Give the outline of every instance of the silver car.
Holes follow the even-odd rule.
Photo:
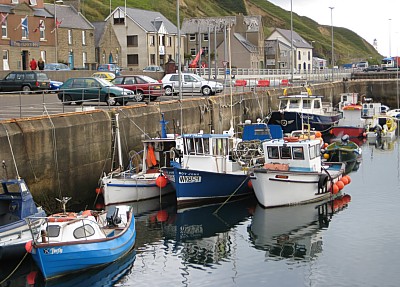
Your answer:
[[[220,82],[206,80],[196,74],[190,73],[181,73],[181,81],[182,93],[187,94],[191,94],[200,93],[206,96],[215,94],[223,91],[223,86]],[[176,72],[175,74],[166,74],[161,81],[162,81],[164,90],[166,96],[180,93],[179,92],[179,76]]]

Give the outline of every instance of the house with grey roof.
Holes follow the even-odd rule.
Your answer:
[[[120,46],[118,63],[124,68],[130,70],[142,69],[146,66],[151,65],[158,65],[164,67],[166,63],[170,60],[178,61],[178,55],[181,55],[181,61],[183,61],[183,45],[181,45],[181,50],[178,54],[178,31],[176,26],[159,12],[145,10],[133,8],[117,7],[104,21],[109,22],[112,27],[118,42]]]
[[[92,24],[95,28],[95,60],[98,64],[102,64],[113,63],[119,65],[117,66],[122,66],[122,61],[120,56],[121,46],[115,33],[112,25],[111,21],[101,21],[99,22],[92,22]]]
[[[53,20],[56,24],[54,29],[50,32],[55,36],[55,50],[54,59],[48,59],[57,62],[67,63],[72,69],[95,69],[96,65],[95,58],[95,31],[94,27],[75,7],[71,5],[45,4],[45,9],[53,16]]]
[[[201,58],[199,61],[199,66],[209,66],[219,68],[229,64],[229,57],[231,60],[230,66],[241,68],[264,68],[264,41],[263,28],[261,16],[245,16],[241,14],[234,16],[195,18],[184,19],[182,25],[182,33],[186,35],[185,42],[185,56],[187,66],[197,54],[201,51]]]
[[[3,61],[0,65],[0,70],[25,70],[29,69],[29,63],[32,58],[38,60],[41,56],[43,59],[50,58],[54,52],[54,37],[50,32],[54,27],[54,20],[52,16],[48,11],[44,9],[44,5],[43,0],[22,0],[16,1],[4,0],[0,0],[1,29],[0,46]]]
[[[293,69],[299,72],[303,72],[312,71],[313,57],[313,49],[312,45],[305,40],[297,33],[295,31],[276,28],[266,40],[266,44],[270,45],[276,43],[275,49],[284,52],[282,53],[277,53],[277,58],[275,59],[275,63],[279,63],[279,67],[287,67],[289,70],[292,66]],[[293,61],[290,61],[290,53],[291,49],[293,52],[292,57]],[[289,46],[289,58],[287,52]],[[266,54],[266,58],[268,57]]]

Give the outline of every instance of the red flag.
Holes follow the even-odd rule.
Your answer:
[[[57,29],[58,29],[62,22],[62,20],[60,21],[56,19],[56,27],[50,32],[52,33]]]
[[[37,32],[40,28],[44,28],[44,21],[42,20],[39,21],[39,26],[33,30],[33,32]]]

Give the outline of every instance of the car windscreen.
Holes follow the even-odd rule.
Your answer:
[[[141,78],[150,83],[158,83],[158,81],[148,76],[141,76]]]
[[[46,74],[44,73],[37,73],[37,80],[41,81],[45,81],[49,79],[48,78]]]
[[[110,86],[114,86],[114,84],[102,78],[97,78],[97,79],[101,84],[101,85],[106,87]]]

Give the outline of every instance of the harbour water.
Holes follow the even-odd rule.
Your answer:
[[[137,216],[137,240],[135,250],[112,265],[62,279],[45,282],[40,278],[40,272],[32,273],[36,267],[27,257],[15,273],[0,286],[198,286],[400,286],[400,230],[398,222],[400,215],[400,153],[399,140],[377,144],[365,143],[362,147],[362,162],[358,170],[350,173],[351,183],[343,188],[341,200],[316,204],[269,209],[262,209],[253,197],[223,205],[211,205],[182,210],[177,210],[173,197],[134,204]],[[0,266],[0,282],[15,269],[13,263],[8,262]]]

